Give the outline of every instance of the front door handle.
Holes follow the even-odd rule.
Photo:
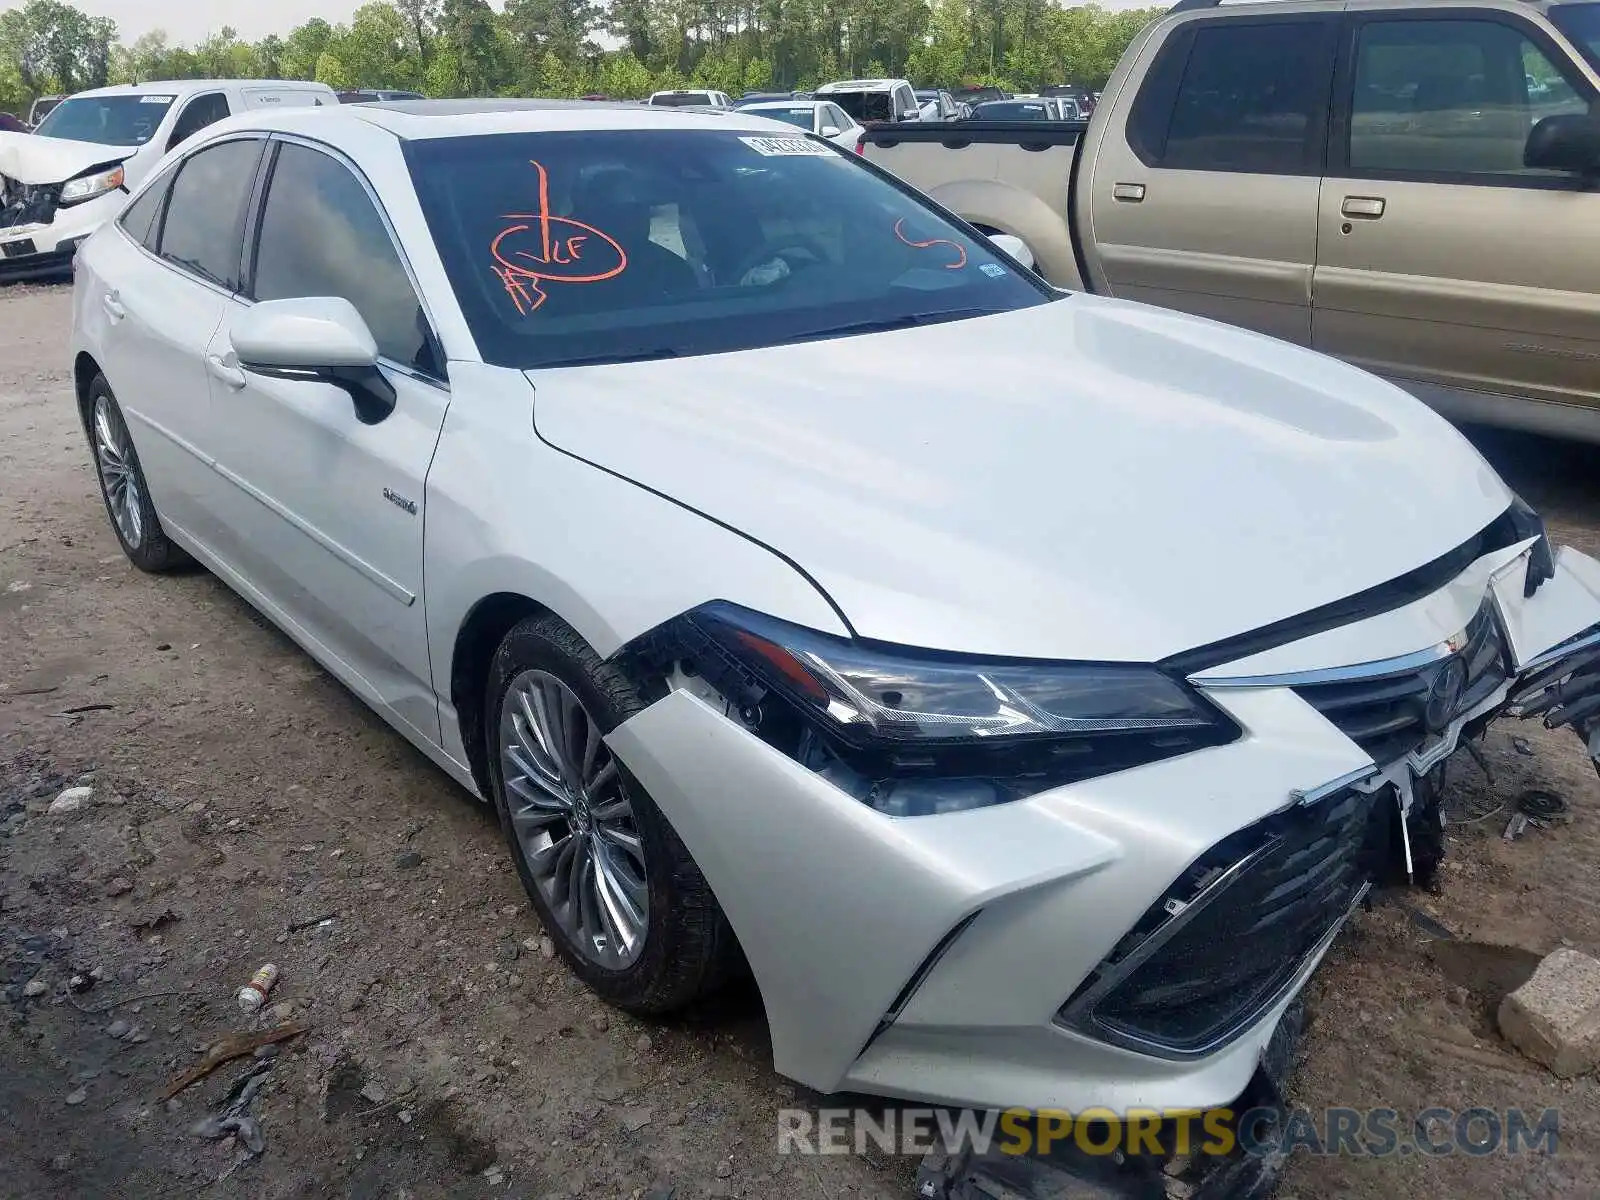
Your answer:
[[[247,377],[243,371],[229,363],[220,356],[213,354],[206,356],[206,364],[209,374],[231,390],[241,390],[247,386]]]
[[[1113,200],[1130,203],[1141,203],[1145,197],[1146,191],[1145,185],[1137,183],[1115,183],[1112,190]]]
[[[1376,197],[1348,196],[1343,199],[1341,211],[1343,216],[1350,218],[1374,220],[1382,217],[1385,210],[1385,199]]]
[[[120,301],[118,293],[113,291],[106,294],[102,302],[104,310],[110,320],[114,323],[119,322],[126,317],[126,310]]]

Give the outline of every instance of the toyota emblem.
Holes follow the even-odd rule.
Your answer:
[[[1434,677],[1425,701],[1424,721],[1430,734],[1439,735],[1445,732],[1461,707],[1463,696],[1468,683],[1466,663],[1459,657],[1453,657],[1447,661]]]

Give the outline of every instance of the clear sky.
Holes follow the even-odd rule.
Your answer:
[[[82,11],[115,19],[125,44],[156,28],[164,28],[176,43],[194,43],[224,25],[232,25],[244,39],[255,40],[273,32],[282,34],[315,15],[334,23],[345,22],[363,0],[71,0]],[[1099,0],[1105,8],[1118,9],[1144,6],[1152,0]],[[12,0],[0,0],[0,9],[12,7]],[[499,0],[490,0],[496,8],[502,7]]]

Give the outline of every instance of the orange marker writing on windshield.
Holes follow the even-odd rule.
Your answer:
[[[491,243],[492,267],[521,314],[526,315],[538,309],[548,297],[542,283],[582,284],[599,282],[619,276],[628,266],[626,251],[613,237],[577,219],[550,215],[548,173],[538,161],[530,161],[538,175],[538,204],[536,212],[505,214],[503,219],[520,222],[503,229]],[[519,238],[537,230],[536,245],[519,246]],[[596,270],[597,263],[606,269]]]

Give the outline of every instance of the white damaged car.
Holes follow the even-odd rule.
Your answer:
[[[144,181],[167,152],[214,122],[250,109],[338,103],[327,85],[294,81],[250,80],[185,80],[116,86],[80,93],[55,103],[32,134],[0,132],[0,281],[41,277],[69,270],[77,245],[118,212],[131,190]]]
[[[1439,768],[1497,717],[1523,715],[1571,726],[1600,757],[1600,563],[1549,543],[1540,523],[1455,429],[1387,382],[1297,347],[1169,311],[1052,290],[969,228],[853,154],[759,117],[596,104],[443,102],[252,114],[208,130],[83,248],[75,293],[74,376],[109,515],[130,559],[152,571],[195,557],[247,597],[461,784],[498,808],[518,871],[564,961],[604,998],[642,1014],[680,1008],[746,965],[762,991],[777,1069],[810,1086],[980,1107],[1205,1109],[1241,1095],[1290,1003],[1373,880],[1427,872],[1439,854]]]

